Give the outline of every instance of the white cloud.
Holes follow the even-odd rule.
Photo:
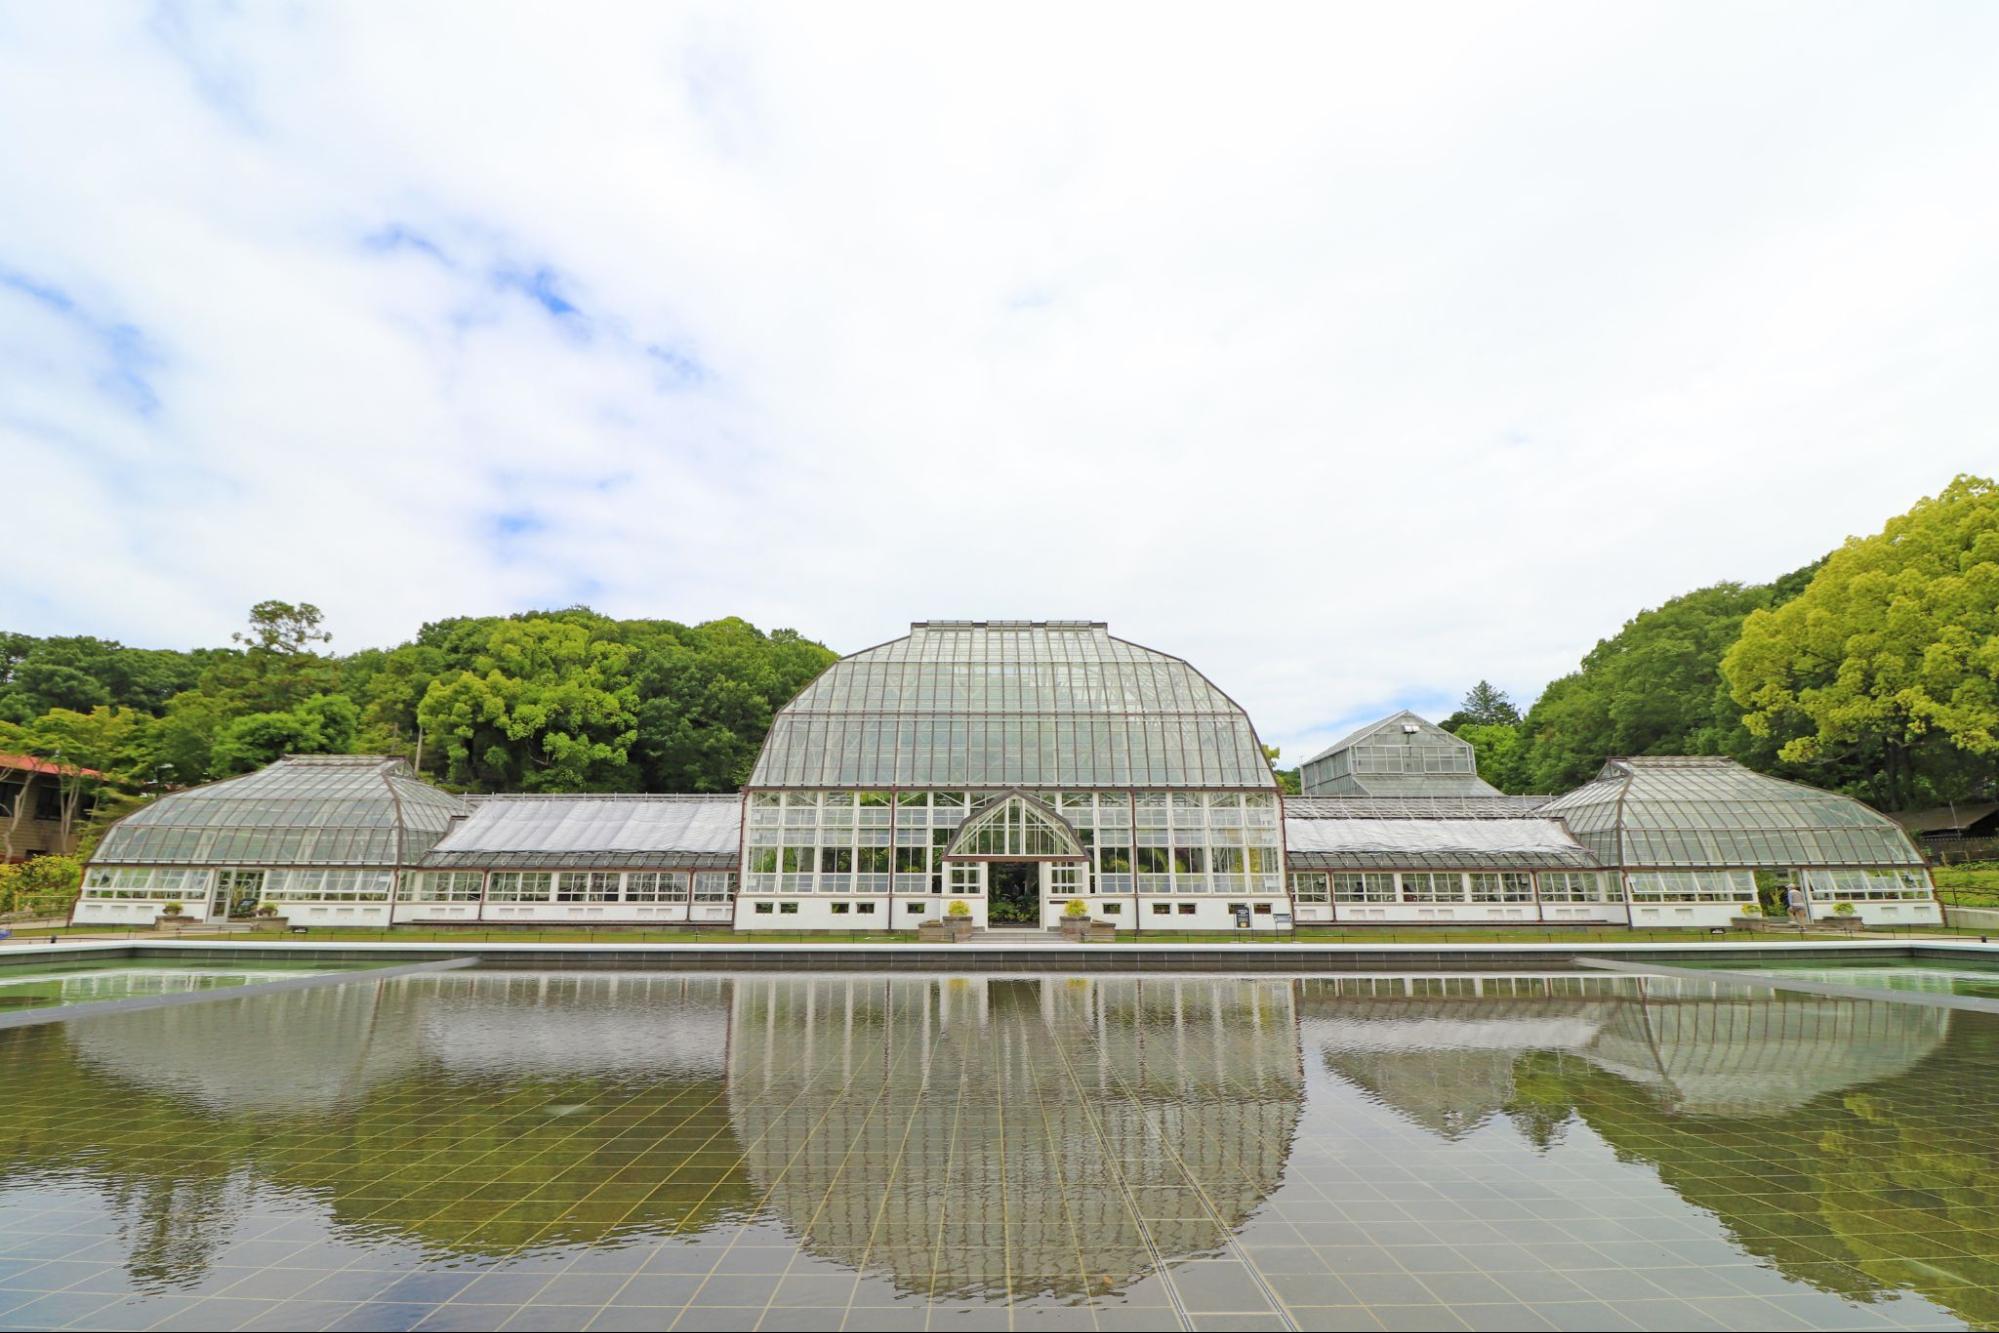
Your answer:
[[[426,618],[587,600],[610,613],[785,623],[852,650],[925,616],[1088,616],[1201,665],[1296,759],[1357,717],[1404,701],[1438,708],[1484,675],[1527,697],[1640,607],[1717,578],[1764,578],[1803,563],[1968,469],[1994,470],[1999,13],[1989,8],[1291,7],[1171,12],[1155,7],[570,9],[378,3],[325,9],[23,5],[0,15],[0,438],[17,527],[0,624],[164,644],[216,643],[258,597],[317,600],[348,648],[404,639]]]

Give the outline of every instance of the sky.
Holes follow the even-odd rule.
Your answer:
[[[60,4],[0,0],[0,471],[10,503],[0,628],[174,647],[221,643],[265,597],[322,606],[339,651],[403,642],[429,619],[572,605],[691,623],[731,614],[857,651],[926,618],[1089,618],[1201,667],[1295,763],[1355,723],[1407,705],[1440,717],[1481,677],[1526,702],[1637,611],[1716,580],[1768,580],[1883,522],[1962,472],[1999,472],[1999,5],[1972,4],[1160,5]]]

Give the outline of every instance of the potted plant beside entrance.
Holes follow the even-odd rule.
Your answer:
[[[1087,904],[1081,899],[1070,899],[1065,907],[1060,922],[1060,930],[1064,939],[1076,942],[1081,942],[1088,938],[1090,923]]]
[[[195,920],[185,914],[185,904],[177,900],[169,900],[162,904],[155,923],[160,928],[173,927],[178,928],[195,924]]]
[[[1860,923],[1856,907],[1851,901],[1841,901],[1835,904],[1833,911],[1833,919],[1836,924],[1849,931],[1855,930]]]
[[[946,928],[953,942],[964,942],[970,939],[973,929],[972,913],[969,905],[961,899],[950,903],[946,910]]]
[[[288,919],[280,913],[276,904],[267,901],[258,903],[253,913],[253,929],[260,931],[275,931],[282,930],[288,925]]]

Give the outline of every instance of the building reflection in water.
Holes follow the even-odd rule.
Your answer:
[[[939,1299],[1101,1293],[1120,1289],[1165,1261],[1218,1251],[1280,1181],[1300,1113],[1303,1077],[1289,980],[1133,979],[844,979],[742,981],[737,985],[728,1082],[732,1118],[755,1189],[810,1251]]]
[[[690,1246],[788,1245],[820,1271],[854,1272],[894,1293],[951,1303],[1107,1300],[1204,1257],[1260,1273],[1255,1247],[1302,1217],[1328,1217],[1386,1153],[1396,1180],[1432,1199],[1495,1165],[1530,1181],[1538,1159],[1575,1171],[1638,1166],[1686,1203],[1684,1221],[1754,1263],[1851,1303],[1913,1293],[1974,1325],[1999,1325],[1998,1020],[1948,1009],[1619,976],[1258,979],[701,976],[457,972],[0,1031],[9,1114],[0,1124],[0,1231],[57,1225],[79,1243],[106,1237],[133,1290],[196,1292],[223,1282],[243,1242],[282,1220],[306,1239],[293,1264],[397,1270],[504,1265]],[[1601,1174],[1591,1190],[1637,1189],[1630,1177]],[[1477,1194],[1450,1197],[1475,1217]]]

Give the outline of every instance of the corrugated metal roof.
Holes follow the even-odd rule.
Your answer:
[[[439,841],[422,863],[432,868],[728,868],[736,865],[740,847],[741,803],[736,795],[495,795],[483,799]]]
[[[1331,818],[1291,818],[1288,801],[1285,828],[1287,859],[1293,869],[1355,869],[1378,868],[1439,869],[1597,868],[1599,863],[1556,818],[1439,818],[1431,817],[1369,818],[1354,816]]]

